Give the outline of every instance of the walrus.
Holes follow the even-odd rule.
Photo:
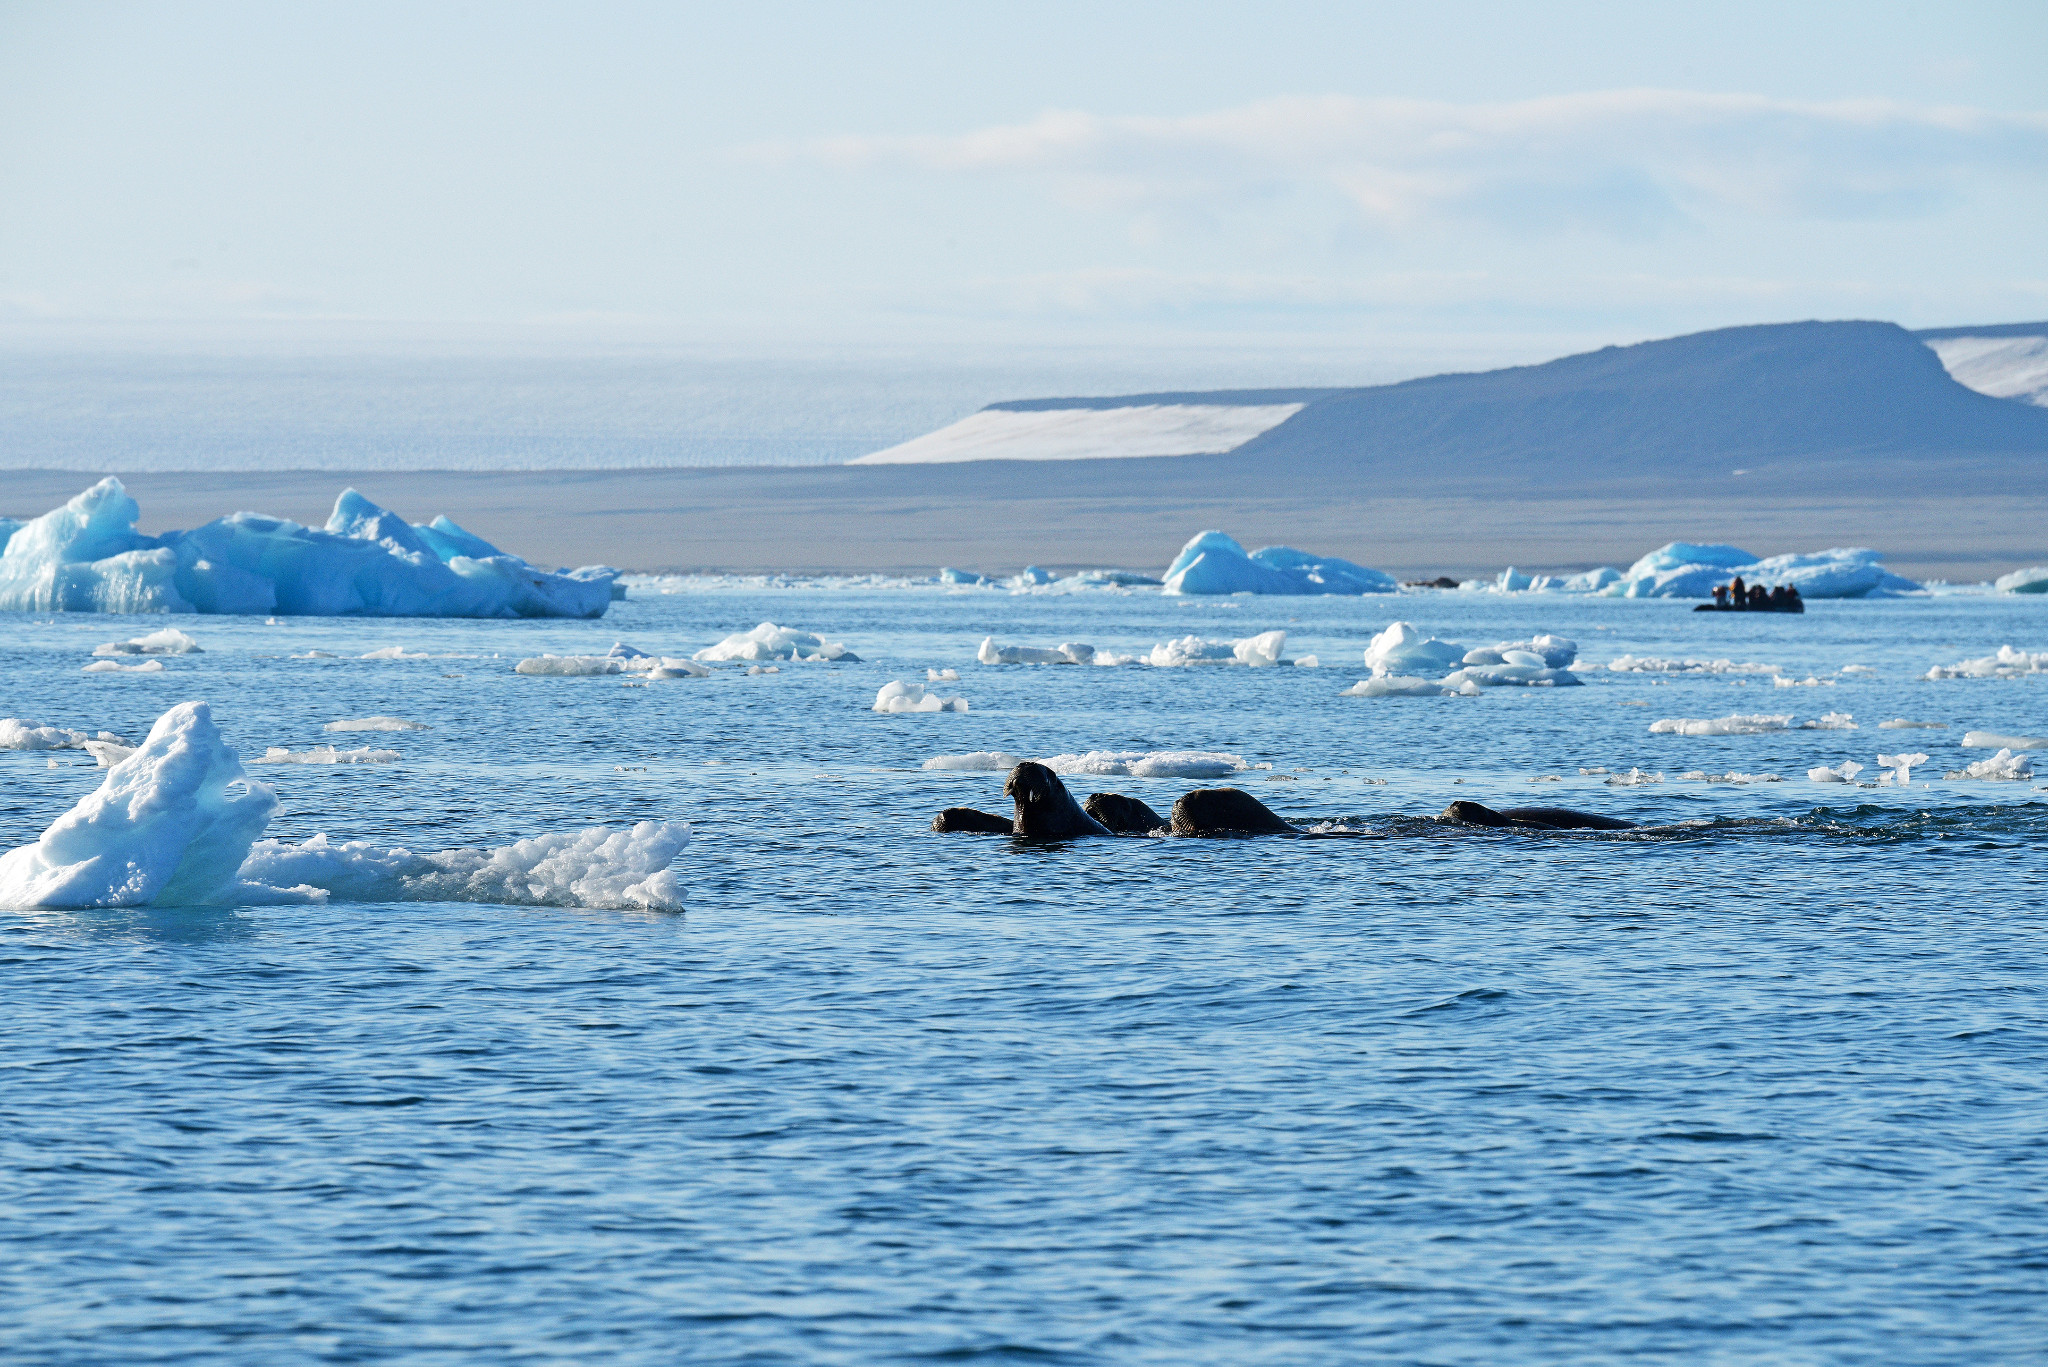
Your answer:
[[[965,807],[946,808],[933,819],[931,830],[941,833],[973,833],[1010,834],[1013,828],[1013,819]]]
[[[1526,807],[1495,810],[1475,801],[1459,800],[1449,804],[1437,819],[1444,822],[1490,827],[1513,827],[1554,830],[1579,829],[1619,830],[1637,828],[1637,823],[1620,819],[1556,807]]]
[[[1117,793],[1095,793],[1082,802],[1083,811],[1116,834],[1150,834],[1168,826],[1168,822],[1140,800]]]
[[[1014,799],[1015,811],[1012,833],[1022,838],[1036,840],[1064,840],[1087,836],[1110,836],[1112,831],[1082,808],[1071,795],[1057,774],[1043,764],[1027,761],[1017,764],[1006,781],[1004,793]]]
[[[1302,834],[1299,829],[1281,818],[1248,793],[1236,788],[1194,789],[1182,795],[1174,804],[1169,822],[1171,833],[1176,836]]]

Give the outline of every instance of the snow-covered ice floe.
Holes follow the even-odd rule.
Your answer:
[[[716,644],[694,653],[693,660],[714,662],[785,660],[859,662],[859,657],[840,644],[826,641],[814,634],[781,627],[771,622],[763,622],[750,631],[731,634]]]
[[[1078,643],[1063,643],[1055,647],[998,646],[990,636],[985,638],[977,650],[976,658],[979,663],[987,665],[1129,663],[1133,657],[1104,652],[1099,659],[1095,646]]]
[[[324,530],[248,512],[234,513],[193,530],[146,535],[134,530],[140,507],[111,476],[56,509],[20,526],[0,553],[0,610],[478,617],[597,617],[609,607],[616,570],[600,566],[560,572],[543,571],[467,532],[444,517],[416,526],[345,489]]]
[[[196,639],[175,628],[165,628],[127,641],[100,644],[92,652],[95,656],[142,655],[176,655],[202,652],[202,648]]]
[[[1751,583],[1794,586],[1807,599],[1883,597],[1924,593],[1923,585],[1885,570],[1878,552],[1862,548],[1837,548],[1819,552],[1760,557],[1734,546],[1672,542],[1640,558],[1620,578],[1600,591],[1607,596],[1710,599],[1713,587],[1739,576]]]
[[[1792,714],[1735,714],[1713,719],[1668,718],[1654,721],[1648,729],[1653,734],[1670,734],[1692,737],[1748,735],[1787,730],[1791,726]]]
[[[1447,693],[1472,694],[1485,688],[1506,686],[1537,687],[1578,686],[1582,681],[1567,667],[1576,659],[1577,647],[1572,640],[1549,634],[1472,649],[1427,635],[1410,623],[1396,621],[1372,638],[1363,655],[1374,676],[1342,692],[1343,697],[1433,696]],[[1423,675],[1449,671],[1434,685]]]
[[[1866,766],[1851,760],[1835,766],[1819,766],[1811,768],[1806,772],[1809,781],[1820,783],[1853,783]]]
[[[374,716],[365,718],[336,720],[325,724],[323,730],[330,732],[384,732],[417,731],[431,729],[427,724],[388,716]]]
[[[1944,776],[1949,779],[1972,779],[2002,781],[2018,781],[2031,779],[2034,775],[2029,758],[2008,748],[2001,748],[1993,756],[1968,764],[1963,769],[1948,771]]]
[[[269,747],[262,756],[252,759],[250,763],[261,764],[337,765],[346,764],[384,764],[401,762],[402,756],[400,751],[367,747],[345,750],[329,745],[298,752],[291,751],[286,747]]]
[[[1335,557],[1318,556],[1281,545],[1247,553],[1240,544],[1222,531],[1208,530],[1190,539],[1165,571],[1164,594],[1223,595],[1231,594],[1292,595],[1397,593],[1399,584],[1391,575]]]
[[[617,642],[604,656],[565,656],[545,655],[520,660],[514,667],[514,673],[531,676],[582,677],[628,675],[647,679],[706,678],[713,671],[691,659],[650,655],[622,642]]]
[[[83,749],[95,741],[125,744],[120,737],[105,731],[92,733],[51,726],[42,726],[32,721],[13,718],[0,718],[0,750],[50,751],[68,749]]]
[[[1224,777],[1271,765],[1248,765],[1241,756],[1222,752],[1192,751],[1092,751],[1052,756],[1039,761],[1058,774],[1075,776],[1203,779]],[[1008,772],[1025,758],[1003,751],[979,751],[956,755],[940,755],[924,761],[922,768],[929,771]]]
[[[1999,592],[2022,594],[2048,594],[2048,566],[2035,566],[2015,570],[1994,580],[1994,588]]]
[[[124,665],[113,659],[99,659],[91,662],[82,667],[82,672],[95,673],[160,673],[165,671],[165,665],[161,660],[155,659],[146,660],[132,665]]]
[[[946,712],[965,713],[970,711],[969,701],[963,697],[942,698],[934,693],[927,692],[924,683],[897,681],[890,681],[879,689],[871,710],[880,713],[933,713]]]
[[[1164,668],[1207,664],[1242,665],[1253,667],[1269,667],[1284,663],[1281,657],[1286,637],[1285,630],[1273,630],[1237,640],[1213,640],[1190,636],[1154,645],[1146,659],[1151,666]]]
[[[1960,742],[1963,748],[2009,749],[2015,751],[2048,750],[2048,737],[2003,734],[1980,731],[1968,731]]]
[[[1712,660],[1688,658],[1639,657],[1625,653],[1604,667],[1611,672],[1634,673],[1776,675],[1781,671],[1781,666],[1752,662],[1735,662],[1724,658]]]
[[[1932,666],[1923,677],[1930,681],[1963,678],[2006,678],[2048,672],[2048,652],[2030,653],[2004,644],[1994,655],[1960,661],[1952,666]]]
[[[681,881],[671,864],[689,840],[686,823],[642,822],[626,831],[595,829],[539,836],[494,849],[460,849],[422,854],[317,836],[299,844],[259,839],[279,803],[273,788],[249,778],[214,724],[207,703],[188,701],[160,716],[143,745],[108,770],[99,788],[50,825],[36,842],[0,856],[0,906],[23,908],[349,901],[362,902],[465,901],[520,904],[681,910]]]

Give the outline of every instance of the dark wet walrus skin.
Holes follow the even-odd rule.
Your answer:
[[[1005,784],[1005,794],[1015,799],[1015,817],[1012,828],[1013,834],[1030,840],[1062,840],[1088,836],[1110,836],[1111,830],[1086,812],[1073,798],[1057,774],[1041,763],[1025,761],[1014,768]]]
[[[1113,832],[1119,834],[1148,834],[1168,827],[1168,822],[1140,800],[1116,793],[1096,793],[1087,798],[1081,803],[1085,812]]]
[[[1300,834],[1299,829],[1285,821],[1248,793],[1236,788],[1195,789],[1182,795],[1174,805],[1169,823],[1172,835],[1179,836]]]
[[[931,830],[942,833],[975,833],[1010,834],[1013,828],[1012,819],[970,808],[954,807],[945,809],[934,818]]]
[[[1473,801],[1460,800],[1450,803],[1437,819],[1442,821],[1479,826],[1560,830],[1569,829],[1597,829],[1606,830],[1637,829],[1637,824],[1629,821],[1561,808],[1535,807],[1495,810]]]

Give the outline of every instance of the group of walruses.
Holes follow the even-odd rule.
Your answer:
[[[1141,800],[1117,793],[1097,793],[1078,803],[1053,769],[1029,760],[1013,768],[1003,790],[1015,802],[1013,818],[964,807],[945,808],[931,823],[935,832],[1005,834],[1028,840],[1061,841],[1093,836],[1160,835],[1207,837],[1314,834],[1284,820],[1250,794],[1238,788],[1195,789],[1180,796],[1164,819]],[[1634,829],[1637,823],[1562,808],[1532,807],[1495,810],[1473,801],[1453,801],[1436,819],[1461,825],[1539,830]]]

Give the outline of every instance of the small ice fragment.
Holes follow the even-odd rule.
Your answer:
[[[1662,772],[1653,773],[1637,768],[1631,768],[1628,772],[1609,776],[1605,781],[1608,786],[1640,786],[1665,782]]]
[[[1929,680],[1965,678],[2009,678],[2048,671],[2048,652],[2029,653],[2004,644],[1994,655],[1961,661],[1951,666],[1932,666],[1923,677]]]
[[[2048,737],[2003,734],[1979,731],[1971,731],[1966,733],[1961,742],[1963,748],[1974,748],[2009,749],[2015,751],[2039,750],[2048,749]]]
[[[1780,666],[1757,663],[1738,663],[1727,659],[1707,660],[1681,658],[1639,657],[1625,654],[1606,665],[1608,671],[1633,673],[1714,674],[1751,674],[1774,675],[1780,672]]]
[[[97,767],[110,768],[134,754],[137,748],[120,742],[104,740],[87,740],[82,747],[93,756]]]
[[[159,655],[198,653],[203,649],[194,638],[175,628],[164,629],[122,642],[97,645],[92,653],[97,656],[130,655],[134,654]]]
[[[82,667],[82,672],[97,673],[161,673],[166,667],[160,659],[150,659],[134,665],[124,665],[112,659],[98,659]]]
[[[927,668],[927,682],[958,682],[960,677],[957,670],[949,667],[942,670],[933,668]]]
[[[697,661],[766,661],[771,660],[860,662],[860,658],[840,644],[826,641],[814,634],[781,627],[771,622],[763,622],[750,631],[732,634],[715,644],[697,652],[692,658]]]
[[[1879,729],[1901,730],[1906,729],[1946,729],[1947,724],[1942,722],[1932,722],[1914,721],[1900,717],[1878,723]]]
[[[337,720],[324,725],[323,730],[331,732],[381,731],[385,732],[406,731],[417,731],[431,729],[425,724],[388,716],[373,716],[365,718]]]
[[[1852,783],[1864,767],[1851,759],[1833,767],[1821,766],[1808,769],[1807,776],[1810,781],[1820,783]]]
[[[1853,718],[1853,714],[1845,712],[1828,712],[1818,719],[1801,723],[1799,729],[1822,730],[1850,730],[1859,729]]]
[[[1295,662],[1296,668],[1315,668],[1320,667],[1319,658],[1312,653],[1298,658]]]
[[[995,644],[992,637],[986,637],[977,650],[976,659],[984,665],[1033,664],[1089,664],[1094,662],[1096,652],[1092,645],[1075,643],[1063,643],[1056,647],[1000,646]]]
[[[1894,755],[1881,753],[1876,757],[1881,768],[1891,771],[1880,776],[1879,783],[1905,785],[1910,783],[1912,767],[1925,763],[1929,757],[1923,753],[1903,753]]]
[[[1991,757],[1966,765],[1963,769],[1946,772],[1945,777],[1949,779],[1974,779],[2006,781],[2030,780],[2034,775],[2028,758],[2003,747]]]
[[[871,710],[886,714],[951,712],[966,713],[971,709],[965,697],[943,698],[927,692],[923,684],[913,682],[891,681],[879,689]]]
[[[1402,675],[1386,674],[1359,681],[1349,688],[1342,690],[1338,696],[1375,697],[1442,697],[1447,691],[1441,686],[1422,677]]]
[[[1124,752],[1092,751],[1049,757],[1041,762],[1058,774],[1106,777],[1124,776],[1146,778],[1157,777],[1198,779],[1219,778],[1247,771],[1248,766],[1240,756],[1223,752],[1181,751]]]
[[[292,654],[287,658],[296,659],[330,659],[339,658],[337,653],[314,649],[306,652]]]
[[[1376,674],[1447,670],[1465,662],[1465,648],[1427,635],[1409,623],[1397,620],[1372,638],[1364,652],[1364,662]]]
[[[935,756],[924,761],[921,767],[929,771],[993,772],[1007,772],[1023,761],[1019,756],[1000,751],[976,751],[963,754]]]
[[[418,660],[431,658],[427,652],[408,652],[403,646],[393,645],[366,653],[358,658],[366,660]]]
[[[1735,714],[1717,719],[1692,719],[1666,718],[1652,723],[1649,729],[1652,734],[1672,734],[1695,737],[1761,734],[1788,729],[1791,721],[1791,714]]]
[[[286,747],[269,747],[263,755],[252,759],[249,763],[266,764],[336,765],[341,764],[382,764],[399,762],[402,757],[399,751],[365,747],[343,751],[330,745],[293,753]]]

